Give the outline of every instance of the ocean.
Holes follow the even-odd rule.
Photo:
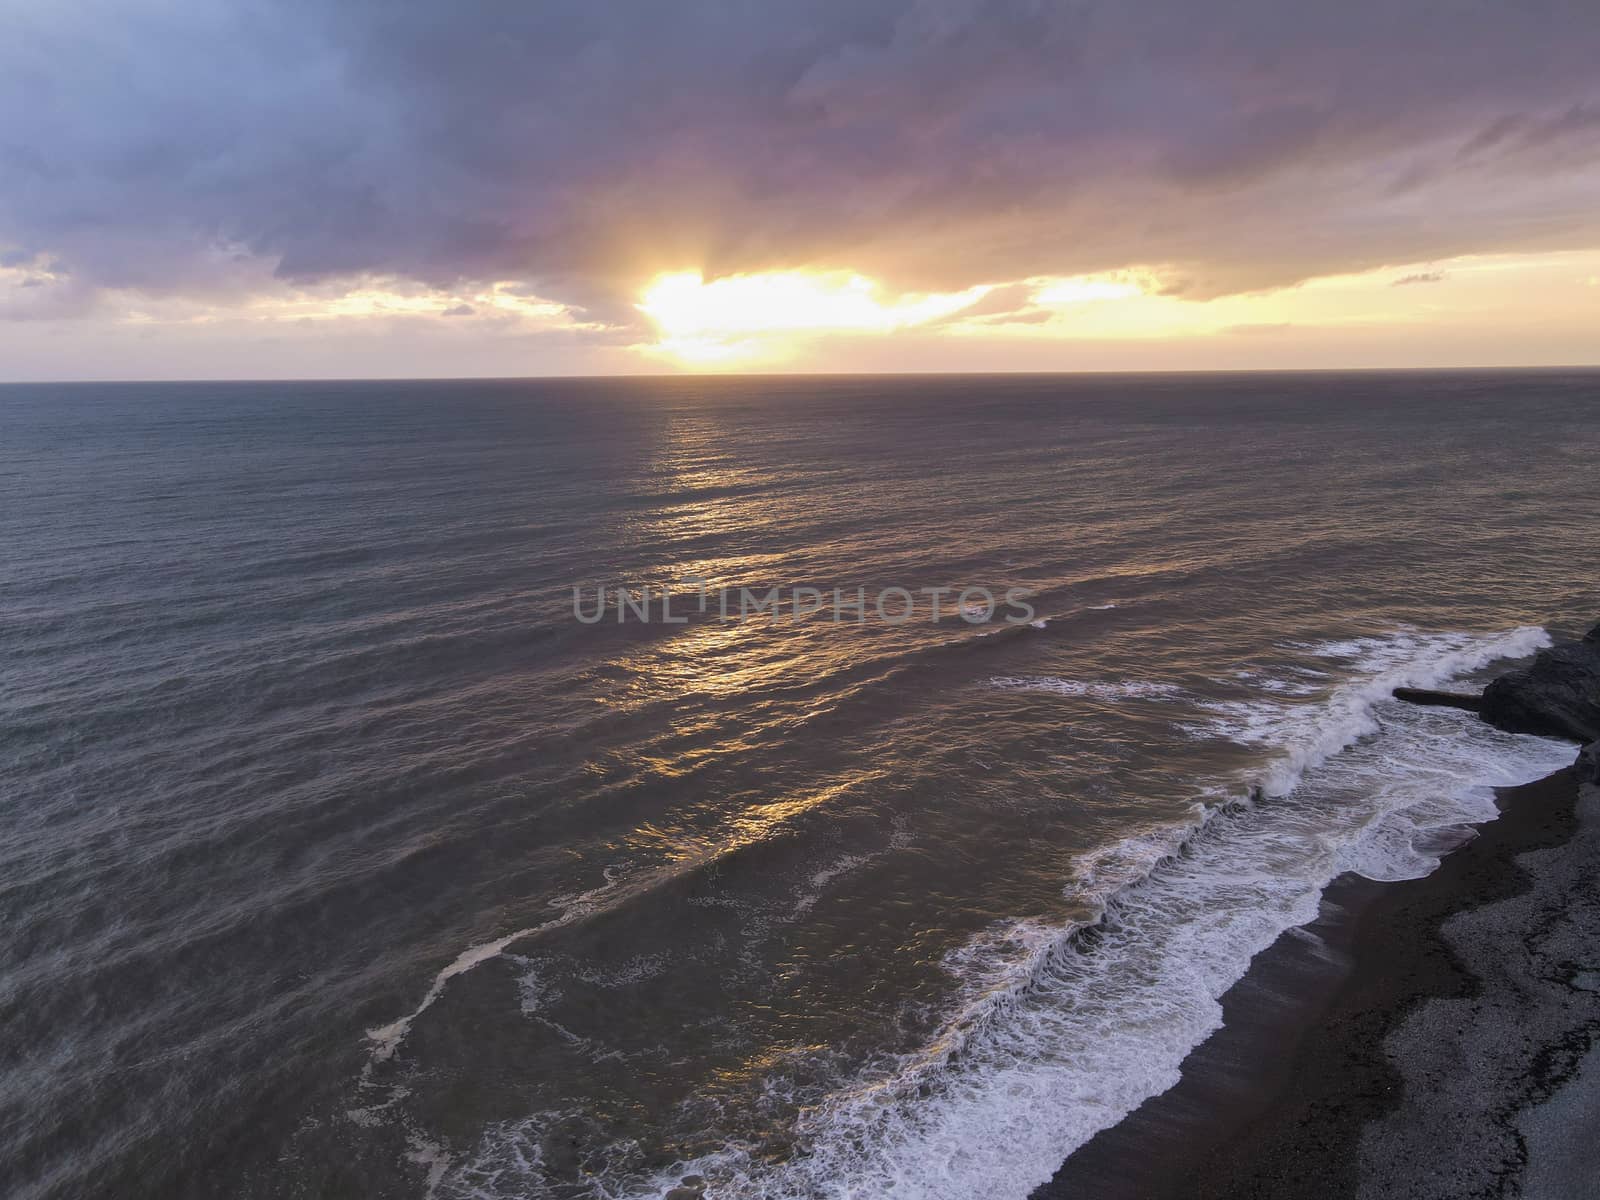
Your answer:
[[[651,1198],[696,1175],[718,1200],[1024,1198],[1080,1143],[1176,1081],[1181,1060],[1219,1024],[1218,998],[1280,933],[1310,919],[1333,877],[1414,878],[1494,810],[1491,791],[1570,762],[1573,748],[1388,699],[1394,685],[1467,685],[1600,616],[1600,373],[1552,372],[1265,375],[699,378],[426,382],[10,385],[0,391],[0,1192],[10,1197]]]

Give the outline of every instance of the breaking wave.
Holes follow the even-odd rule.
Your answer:
[[[1426,874],[1469,825],[1494,816],[1493,788],[1528,781],[1567,763],[1572,750],[1564,743],[1503,733],[1454,710],[1413,708],[1390,700],[1393,686],[1436,686],[1501,659],[1524,656],[1549,641],[1540,629],[1521,628],[1490,636],[1414,632],[1299,648],[1336,665],[1348,678],[1315,703],[1269,687],[1260,702],[1198,702],[1192,735],[1272,748],[1273,757],[1258,775],[1220,783],[1197,798],[1186,820],[1137,832],[1075,861],[1066,892],[1092,908],[1091,920],[1060,925],[1025,919],[996,926],[946,958],[958,995],[937,1034],[917,1052],[874,1066],[800,1114],[794,1134],[797,1153],[774,1165],[742,1145],[680,1164],[644,1182],[605,1181],[597,1195],[657,1197],[687,1175],[706,1179],[710,1197],[760,1197],[766,1200],[1023,1197],[1048,1178],[1067,1153],[1175,1083],[1185,1056],[1221,1024],[1220,997],[1282,932],[1314,919],[1322,889],[1344,870],[1389,880]],[[1179,691],[1156,685],[1007,677],[993,685],[1099,698],[1174,698]]]

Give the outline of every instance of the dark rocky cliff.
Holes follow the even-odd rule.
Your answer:
[[[1596,626],[1581,641],[1561,643],[1540,652],[1528,667],[1507,672],[1485,687],[1480,708],[1481,717],[1493,725],[1510,731],[1563,736],[1586,744],[1600,739],[1600,626]]]

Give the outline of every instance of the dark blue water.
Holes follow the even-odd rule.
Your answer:
[[[649,1196],[694,1173],[718,1196],[1023,1197],[1074,1146],[1174,1080],[1181,1057],[1217,1023],[1216,998],[1341,869],[1394,878],[1426,872],[1463,822],[1487,815],[1487,786],[1538,776],[1571,751],[1385,700],[1393,684],[1468,679],[1595,618],[1600,375],[1531,374],[885,378],[0,387],[0,1189],[8,1196]],[[722,587],[867,591],[868,617],[717,616]],[[952,591],[901,624],[878,618],[870,598],[890,587],[1025,589],[1036,625],[977,615]],[[572,590],[667,588],[684,623],[575,619]]]

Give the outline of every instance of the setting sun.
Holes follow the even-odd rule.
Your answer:
[[[678,358],[705,363],[782,355],[792,335],[840,333],[885,333],[951,316],[974,304],[991,289],[984,284],[955,293],[908,294],[886,299],[875,281],[851,272],[782,271],[706,279],[697,270],[660,275],[647,286],[637,307],[655,323],[661,334],[657,349]]]

